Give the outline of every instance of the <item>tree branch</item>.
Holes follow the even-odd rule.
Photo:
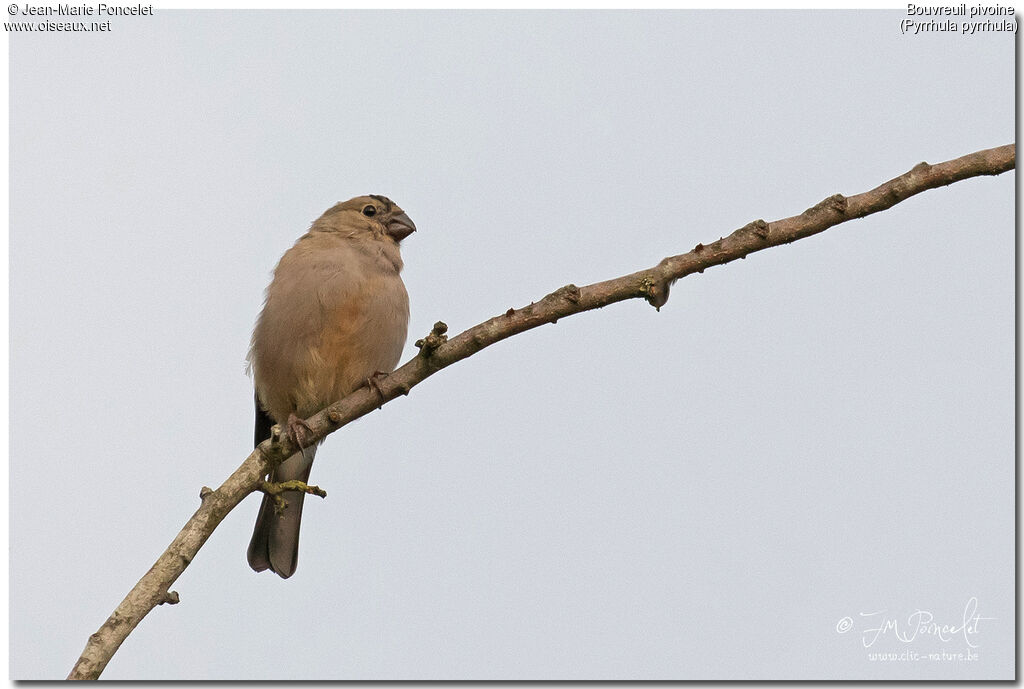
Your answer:
[[[522,309],[510,309],[447,340],[445,324],[437,323],[431,333],[416,343],[421,353],[391,374],[356,391],[306,420],[315,441],[320,439],[399,396],[438,371],[508,337],[562,318],[628,299],[643,298],[657,308],[667,302],[670,285],[682,277],[741,258],[753,252],[811,236],[843,222],[884,210],[918,193],[975,176],[1000,174],[1015,168],[1015,144],[976,152],[935,166],[924,163],[870,191],[850,197],[835,194],[798,215],[769,223],[759,219],[708,245],[698,244],[692,251],[663,259],[657,266],[614,279],[582,287],[569,284]],[[177,595],[168,588],[177,579],[225,516],[251,492],[267,488],[263,479],[273,467],[298,450],[284,434],[263,442],[215,492],[205,488],[201,493],[202,504],[164,552],[89,641],[67,679],[97,679],[122,642],[153,608],[160,604],[177,602]]]

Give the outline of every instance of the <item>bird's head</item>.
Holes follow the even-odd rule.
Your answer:
[[[415,224],[399,206],[385,196],[369,195],[356,197],[347,201],[339,203],[324,213],[321,219],[314,224],[314,229],[322,222],[327,226],[323,229],[367,231],[380,238],[389,238],[397,244],[416,230]]]

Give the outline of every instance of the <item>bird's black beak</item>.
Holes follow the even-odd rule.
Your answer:
[[[387,224],[387,234],[393,238],[397,242],[401,241],[412,233],[416,231],[415,225],[406,213],[402,212],[390,218]]]

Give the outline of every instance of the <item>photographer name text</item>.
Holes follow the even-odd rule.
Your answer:
[[[153,6],[140,4],[132,5],[110,5],[101,3],[94,6],[86,5],[58,4],[53,6],[41,5],[22,5],[19,14],[29,16],[153,16]]]

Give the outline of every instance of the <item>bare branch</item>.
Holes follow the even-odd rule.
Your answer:
[[[288,504],[283,495],[287,491],[298,491],[324,498],[328,497],[326,491],[314,485],[309,485],[304,482],[297,480],[291,480],[282,482],[273,482],[261,481],[257,487],[258,490],[271,497],[274,502],[274,506],[275,512],[279,515],[283,514],[287,508]]]
[[[843,222],[885,210],[915,194],[975,176],[1000,174],[1015,168],[1015,143],[934,165],[923,163],[870,191],[850,197],[834,195],[796,216],[769,223],[759,219],[708,245],[698,244],[691,252],[663,259],[657,266],[614,279],[582,287],[568,285],[521,309],[510,309],[447,340],[445,323],[437,323],[431,333],[416,343],[421,352],[395,372],[356,391],[306,420],[315,442],[399,396],[438,371],[512,335],[579,313],[631,298],[643,298],[658,308],[667,301],[671,284],[684,276],[742,258],[753,252],[811,236]],[[97,679],[124,639],[154,607],[160,604],[177,602],[177,594],[168,591],[225,516],[252,491],[268,489],[263,477],[285,458],[298,450],[283,433],[275,439],[263,442],[216,491],[201,490],[202,504],[169,546],[96,633],[92,635],[68,679]],[[288,486],[314,492],[315,487]]]

